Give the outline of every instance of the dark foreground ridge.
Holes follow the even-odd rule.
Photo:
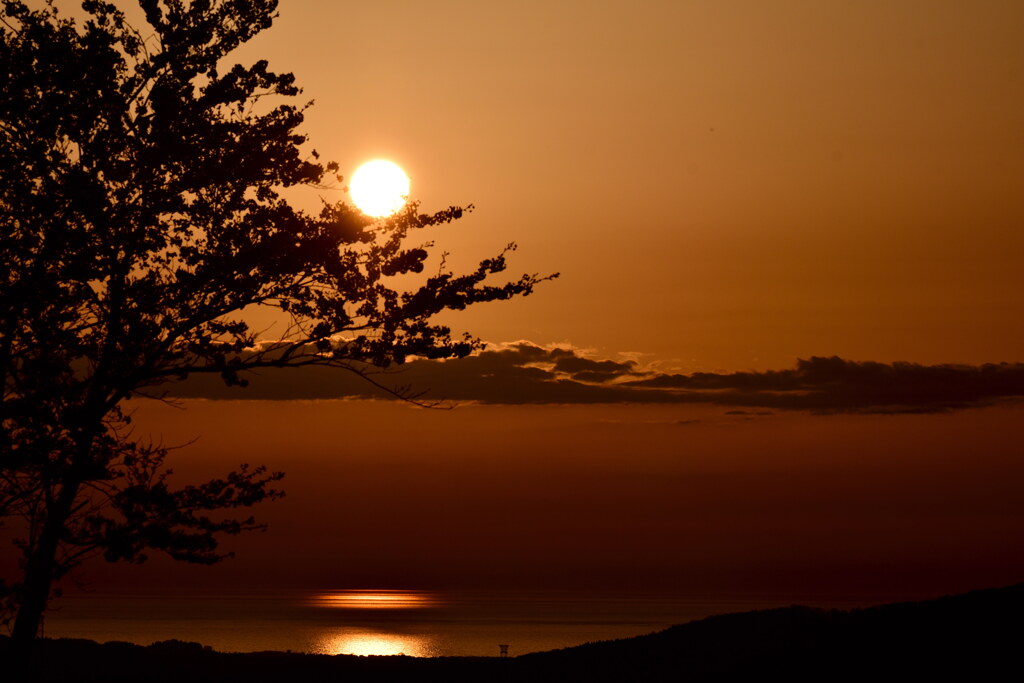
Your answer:
[[[66,639],[42,640],[34,663],[39,681],[208,681],[212,682],[309,681],[747,681],[767,678],[787,681],[920,680],[929,676],[957,680],[1020,680],[1024,662],[1018,655],[1024,631],[1020,617],[1024,608],[1024,584],[913,603],[898,603],[848,611],[814,609],[800,606],[717,616],[683,624],[649,635],[503,659],[454,657],[437,658],[333,656],[269,652],[239,654],[215,652],[195,643],[169,641],[148,646]],[[0,638],[0,679],[8,662],[8,638]]]

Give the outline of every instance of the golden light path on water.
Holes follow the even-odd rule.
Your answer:
[[[369,631],[339,630],[339,632],[325,634],[317,644],[316,651],[325,654],[344,654],[366,656],[402,655],[420,657],[436,656],[438,652],[429,639],[421,636]]]
[[[344,654],[368,656],[404,655],[418,657],[438,656],[438,650],[428,637],[403,633],[394,633],[357,627],[342,626],[326,631],[316,640],[315,651],[325,654]],[[357,612],[365,610],[413,610],[441,606],[443,602],[437,595],[425,592],[389,590],[339,590],[318,593],[310,598],[310,604],[317,607],[344,612]]]

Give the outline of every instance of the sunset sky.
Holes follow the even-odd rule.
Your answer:
[[[919,597],[1024,580],[1024,466],[1021,431],[1024,360],[1024,2],[991,0],[624,2],[342,2],[283,0],[275,25],[236,53],[242,63],[266,57],[275,70],[294,72],[312,106],[303,129],[322,158],[337,160],[346,175],[367,159],[388,158],[404,167],[425,210],[474,203],[474,213],[429,235],[454,269],[465,269],[516,241],[510,272],[562,273],[528,297],[452,314],[446,320],[492,344],[488,353],[448,364],[417,362],[392,380],[462,404],[453,410],[426,410],[384,399],[350,376],[314,371],[256,376],[246,391],[191,381],[178,390],[184,410],[136,400],[137,429],[171,445],[199,440],[174,454],[178,475],[216,474],[245,461],[285,470],[287,497],[256,511],[271,529],[229,542],[239,557],[216,568],[184,567],[155,559],[141,567],[89,565],[80,574],[92,586],[396,588],[500,587]],[[300,190],[293,200],[315,211],[320,199],[346,199],[342,190]]]
[[[692,370],[775,369],[812,355],[835,355],[860,360],[976,363],[1019,359],[1019,341],[1024,335],[1024,231],[1024,9],[1018,1],[750,2],[431,2],[283,2],[276,25],[247,45],[242,58],[267,57],[277,69],[294,71],[313,105],[305,128],[316,150],[351,170],[367,158],[388,157],[404,166],[412,178],[412,192],[428,209],[473,202],[478,211],[435,238],[461,264],[488,255],[513,240],[520,244],[514,268],[564,275],[530,299],[459,314],[457,324],[488,340],[574,344],[613,358],[622,352]]]

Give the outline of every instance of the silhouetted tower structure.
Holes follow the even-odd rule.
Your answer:
[[[500,658],[507,658],[508,656],[509,644],[499,644],[500,652]]]

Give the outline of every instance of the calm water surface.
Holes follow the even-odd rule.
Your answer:
[[[591,641],[630,637],[710,615],[793,604],[793,600],[751,600],[663,599],[628,597],[570,597],[398,591],[337,590],[312,593],[189,596],[147,595],[83,595],[63,597],[47,618],[44,631],[48,637],[72,637],[143,644],[172,639],[200,642],[221,651],[285,650],[329,654],[437,656],[498,655],[500,644],[508,644],[510,655],[567,647]]]

